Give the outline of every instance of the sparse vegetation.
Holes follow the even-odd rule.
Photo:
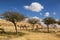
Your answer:
[[[49,32],[49,25],[52,24],[56,23],[55,19],[51,17],[46,17],[48,18],[43,19],[43,21],[47,26],[48,34]]]
[[[6,39],[8,40],[8,39],[15,38],[15,37],[26,37],[27,38],[27,40],[32,40],[29,38],[31,34],[31,37],[33,36],[34,39],[35,40],[35,38],[37,38],[38,37],[39,38],[41,37],[42,38],[42,37],[47,37],[49,35],[49,38],[51,39],[50,37],[52,36],[56,36],[52,38],[55,38],[55,37],[60,37],[60,31],[57,31],[57,32],[53,31],[51,29],[49,30],[49,26],[51,23],[52,25],[56,23],[60,25],[60,21],[55,21],[55,19],[51,17],[48,17],[43,19],[43,22],[47,25],[47,28],[44,29],[47,29],[47,32],[46,32],[46,30],[43,31],[41,30],[40,29],[38,30],[38,26],[36,26],[36,28],[34,28],[35,26],[33,25],[38,24],[40,21],[39,19],[32,18],[27,20],[27,23],[32,24],[32,29],[28,28],[29,30],[19,30],[19,27],[21,26],[21,28],[25,29],[24,28],[27,29],[27,26],[24,24],[24,18],[26,17],[23,15],[17,12],[14,12],[14,11],[8,11],[6,12],[2,15],[3,16],[4,20],[6,20],[5,23],[2,23],[3,21],[1,23],[0,25],[2,24],[2,26],[0,26],[0,27],[2,27],[2,28],[0,28],[0,36],[4,36],[5,37],[6,36],[7,37]],[[19,27],[17,27],[17,23],[23,21],[23,23],[24,25],[22,25],[22,26],[20,24]],[[12,29],[13,28],[13,26],[15,27],[15,31],[14,31],[14,29]],[[10,31],[6,31],[6,30],[10,30]],[[7,28],[8,25],[9,29]],[[50,33],[47,33],[47,32],[50,32]],[[36,35],[37,37],[34,36]],[[10,21],[11,23],[9,23]],[[40,25],[42,27],[42,25]],[[5,28],[3,28],[4,26]],[[55,25],[54,28],[55,28]],[[22,36],[25,35],[25,36]],[[9,21],[7,22],[7,21]],[[15,32],[15,31],[17,31]],[[59,38],[58,39],[59,40]],[[5,24],[6,23],[6,24]],[[27,24],[28,25],[28,24]],[[7,25],[7,26],[6,26]],[[3,26],[3,27],[2,26]],[[23,26],[23,27],[22,27]],[[29,26],[30,27],[30,26]],[[33,30],[32,30],[33,29]],[[54,30],[54,29],[53,29]],[[37,30],[38,30],[38,31]],[[50,31],[51,30],[51,31]],[[38,34],[38,35],[37,34]],[[28,36],[29,35],[29,36]],[[40,36],[39,35],[40,35]],[[43,35],[43,36],[42,35]],[[45,36],[44,35],[45,35]],[[46,35],[47,35],[47,36]],[[39,36],[39,37],[38,36]],[[35,37],[35,38],[34,38]],[[8,39],[7,38],[8,38]],[[37,40],[38,40],[38,39]]]
[[[56,22],[58,23],[56,24],[59,24],[60,26],[60,20]]]
[[[16,22],[19,21],[23,20],[25,18],[24,15],[21,14],[17,12],[12,11],[8,11],[3,14],[4,19],[13,23],[15,27],[16,33],[17,35],[18,32],[17,31]]]
[[[31,18],[30,20],[29,18],[27,22],[31,24],[33,24],[32,28],[34,31],[34,24],[38,23],[39,21],[39,19]]]

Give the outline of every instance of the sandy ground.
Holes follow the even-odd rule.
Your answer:
[[[60,38],[58,37],[56,37],[55,33],[37,33],[31,32],[27,32],[27,34],[21,37],[10,39],[11,40],[60,40]]]
[[[24,36],[20,36],[21,37],[11,38],[10,40],[60,40],[60,37],[57,37],[55,33],[41,33],[39,32],[39,33],[36,33],[36,32],[20,31],[21,32],[27,33]],[[2,24],[2,26],[0,26],[1,28],[5,29],[5,31],[12,31],[12,32],[15,31],[14,26],[11,25],[11,24],[8,24],[8,22]],[[8,40],[8,39],[6,39],[7,37],[4,36],[0,36],[0,40]],[[5,24],[3,27],[3,24]],[[6,24],[7,23],[7,24]],[[19,30],[18,30],[19,31]]]

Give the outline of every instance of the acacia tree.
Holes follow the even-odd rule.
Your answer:
[[[47,30],[49,34],[49,25],[52,24],[56,23],[55,19],[51,17],[45,17],[47,18],[43,19],[43,21],[47,26]]]
[[[34,18],[30,18],[30,20],[29,18],[27,22],[31,24],[33,24],[32,30],[33,28],[34,30],[34,24],[38,23],[39,21],[39,19]]]
[[[3,14],[4,20],[5,18],[8,22],[9,21],[13,23],[15,27],[16,33],[17,35],[17,29],[16,22],[21,21],[26,17],[18,12],[10,11],[8,11]]]
[[[60,26],[60,20],[56,22],[58,23],[56,24],[59,24]]]

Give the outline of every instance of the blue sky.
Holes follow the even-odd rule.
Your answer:
[[[55,19],[60,19],[60,0],[0,0],[0,14],[5,12],[5,11],[9,9],[13,9],[14,11],[17,11],[29,17],[34,17],[35,16],[39,17],[39,18],[44,18],[48,16],[54,17]],[[41,10],[38,11],[37,13],[37,10],[38,10],[37,8],[39,8],[38,5],[36,7],[37,10],[34,11],[34,9],[32,7],[34,7],[35,5],[32,3],[39,4],[40,5],[40,8]],[[26,8],[26,6],[30,8]],[[43,6],[43,8],[41,8]],[[33,5],[32,5],[33,4]],[[32,6],[32,7],[31,6]]]

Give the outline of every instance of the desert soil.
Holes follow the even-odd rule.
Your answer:
[[[60,40],[59,36],[58,38],[55,33],[38,33],[30,32],[26,32],[27,34],[21,37],[10,39],[11,40]]]

